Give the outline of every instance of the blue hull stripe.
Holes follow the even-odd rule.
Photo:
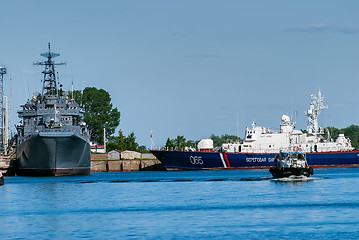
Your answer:
[[[269,154],[241,153],[226,153],[228,161],[231,163],[229,168],[223,153],[213,152],[194,152],[172,151],[159,151],[151,151],[162,163],[167,168],[190,169],[220,169],[227,168],[225,169],[238,168],[264,168],[274,166],[274,158],[276,154],[273,153]],[[307,153],[307,160],[308,164],[315,167],[336,166],[359,166],[359,151],[351,151],[347,152],[337,152],[315,153]]]

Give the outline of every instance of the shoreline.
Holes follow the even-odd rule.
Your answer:
[[[166,171],[166,170],[159,160],[155,159],[107,159],[107,154],[91,154],[91,172],[126,172],[149,171]],[[0,172],[5,176],[13,176],[15,175],[14,171],[15,161],[13,158],[8,158],[0,157]]]

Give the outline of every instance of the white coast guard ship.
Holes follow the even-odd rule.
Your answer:
[[[296,146],[300,147],[307,155],[308,164],[314,167],[343,166],[359,166],[359,151],[355,151],[351,145],[351,141],[341,133],[335,141],[331,138],[328,130],[325,137],[324,130],[318,124],[318,117],[321,111],[327,108],[324,104],[324,97],[319,89],[318,94],[312,94],[309,110],[305,111],[308,118],[307,132],[296,130],[289,116],[283,115],[281,119],[280,132],[273,132],[268,128],[257,126],[253,123],[251,128],[247,128],[243,142],[227,143],[223,144],[220,150],[216,151],[213,147],[213,141],[210,139],[204,139],[199,142],[198,147],[198,151],[179,151],[153,150],[152,152],[162,163],[168,170],[199,169],[267,168],[274,165],[274,157],[279,154],[280,149]]]

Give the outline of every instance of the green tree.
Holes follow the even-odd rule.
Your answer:
[[[113,108],[110,95],[107,91],[93,87],[86,87],[82,93],[79,91],[74,91],[74,98],[76,102],[83,106],[85,111],[84,119],[88,126],[91,136],[91,140],[99,143],[103,143],[103,128],[107,129],[106,130],[106,136],[110,137],[114,132],[117,126],[119,126],[120,120],[120,113],[117,108]],[[69,96],[72,96],[71,92]]]
[[[109,141],[106,145],[106,149],[108,152],[114,150],[118,149],[118,146],[116,142],[112,141],[110,143]]]
[[[121,151],[127,150],[126,147],[126,138],[123,133],[121,129],[118,132],[118,136],[116,138],[117,145],[117,149]]]
[[[175,146],[178,150],[183,149],[186,147],[186,140],[184,136],[180,136],[178,135],[174,140]]]
[[[133,131],[131,134],[129,134],[127,138],[125,138],[126,151],[127,150],[137,151],[138,145],[138,143],[136,143],[136,137]]]
[[[109,138],[109,142],[107,144],[107,150],[109,151],[114,150],[116,149],[121,151],[128,150],[143,152],[148,152],[145,146],[139,146],[137,142],[136,141],[136,137],[134,133],[135,132],[133,132],[126,137],[121,130],[118,131],[118,136],[113,137]]]
[[[173,140],[169,138],[168,138],[166,142],[165,148],[166,146],[166,148],[171,150],[174,149],[175,145]]]
[[[197,148],[197,146],[199,141],[189,140],[187,140],[186,145],[188,147]]]
[[[209,137],[213,140],[214,147],[219,147],[224,143],[231,142],[240,142],[242,141],[241,138],[238,137],[234,135],[230,135],[226,134],[221,136],[217,136],[213,134]]]
[[[338,136],[340,132],[341,131],[337,128],[333,127],[327,127],[327,128],[329,131],[331,138],[336,139]]]
[[[344,133],[346,137],[349,137],[351,141],[353,147],[358,148],[359,146],[359,126],[355,125],[352,125],[346,128],[342,129],[341,128],[341,133]]]
[[[144,153],[148,153],[149,152],[146,147],[146,146],[141,145],[141,147],[140,145],[137,149],[138,152]]]

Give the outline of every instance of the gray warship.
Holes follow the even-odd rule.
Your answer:
[[[20,176],[57,176],[80,175],[90,175],[90,147],[89,136],[84,118],[84,110],[65,92],[61,89],[62,85],[57,82],[58,81],[55,70],[55,65],[63,65],[67,63],[63,62],[55,63],[53,59],[61,54],[51,52],[49,43],[47,52],[40,55],[48,59],[44,61],[35,62],[33,66],[44,66],[42,94],[37,93],[23,105],[21,105],[22,109],[18,113],[18,117],[23,120],[16,126],[17,130],[16,163],[16,174]],[[58,90],[58,83],[60,87]]]

